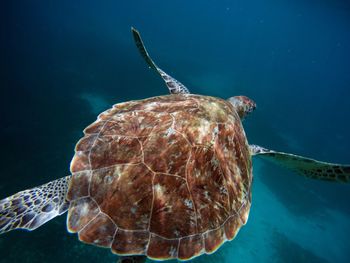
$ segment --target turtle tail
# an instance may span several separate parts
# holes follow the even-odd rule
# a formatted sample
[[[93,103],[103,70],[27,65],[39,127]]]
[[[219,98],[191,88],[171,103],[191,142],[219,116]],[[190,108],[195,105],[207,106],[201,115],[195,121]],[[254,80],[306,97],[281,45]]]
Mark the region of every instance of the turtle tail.
[[[64,177],[40,186],[19,192],[0,201],[0,234],[16,229],[25,229],[30,231],[34,230],[48,221],[57,216],[62,214],[67,211],[69,204],[66,199],[66,195],[68,190],[69,176]]]

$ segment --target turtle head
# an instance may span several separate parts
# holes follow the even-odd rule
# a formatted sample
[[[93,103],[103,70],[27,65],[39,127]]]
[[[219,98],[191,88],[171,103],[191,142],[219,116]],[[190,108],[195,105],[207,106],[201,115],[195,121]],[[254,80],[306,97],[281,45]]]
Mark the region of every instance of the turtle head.
[[[249,98],[245,96],[233,96],[235,97],[230,97],[228,100],[233,106],[236,110],[241,119],[242,119],[254,110],[255,110],[256,106],[256,103],[252,100]]]

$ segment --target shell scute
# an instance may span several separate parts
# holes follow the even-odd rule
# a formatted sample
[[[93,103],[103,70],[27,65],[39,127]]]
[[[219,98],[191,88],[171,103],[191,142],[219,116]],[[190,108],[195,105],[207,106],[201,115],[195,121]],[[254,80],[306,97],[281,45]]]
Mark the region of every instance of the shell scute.
[[[90,194],[100,207],[101,211],[109,215],[118,227],[131,230],[146,230],[149,225],[153,195],[152,182],[153,174],[146,166],[142,164],[136,165],[116,165],[112,167],[93,171],[90,189]]]
[[[199,231],[204,232],[210,229],[219,227],[227,218],[230,214],[230,207],[229,200],[226,189],[226,183],[218,161],[217,160],[212,149],[209,149],[201,147],[194,147],[187,168],[187,173],[192,175],[188,177],[188,182],[194,201],[197,210],[198,224]]]
[[[239,213],[240,219],[243,225],[245,225],[247,222],[248,218],[251,205],[251,201],[249,200],[247,200],[242,206]],[[249,196],[251,193],[250,191]]]
[[[198,117],[203,118],[207,120],[212,121],[219,123],[224,123],[228,121],[230,117],[230,116],[234,115],[234,112],[232,108],[227,101],[220,99],[211,97],[207,97],[201,96],[203,97],[198,98],[198,102],[199,108],[200,109],[197,114]]]
[[[178,103],[174,104],[173,100],[166,99],[148,104],[145,108],[145,110],[147,110],[155,112],[163,112],[172,113],[182,111],[196,112],[198,110],[198,106],[195,100],[191,99],[187,99],[182,96],[179,96],[176,98]]]
[[[195,209],[190,192],[184,179],[174,176],[157,174],[154,179],[153,185],[154,197],[151,219],[150,230],[153,233],[166,238],[178,238],[197,233],[196,224],[196,214]]]
[[[142,255],[146,253],[148,242],[149,244],[150,235],[149,231],[128,231],[120,229],[118,229],[116,233],[114,238],[114,242],[112,244],[112,252],[121,255]]]
[[[92,135],[88,135],[79,140],[75,148],[75,151],[90,151],[94,143],[98,136],[96,135],[98,134],[90,134]]]
[[[99,213],[97,217],[95,218],[88,224],[79,232],[79,240],[80,240],[87,243],[91,243],[98,246],[105,247],[111,247],[114,236],[115,233],[117,228],[115,224],[113,223],[109,217],[102,213]]]
[[[113,116],[119,112],[120,110],[117,108],[112,107],[112,108],[109,109],[105,111],[98,115],[97,119],[100,121],[107,121]]]
[[[166,239],[156,235],[151,235],[151,238],[148,246],[147,255],[148,257],[156,259],[160,259],[164,260],[167,259],[176,258],[177,256],[178,246],[179,240],[177,239]]]
[[[208,253],[212,253],[215,252],[224,241],[225,240],[225,236],[224,229],[221,227],[214,230],[209,231],[204,234],[205,251]]]
[[[238,133],[244,132],[239,125],[218,124],[218,135],[214,145],[214,150],[222,169],[225,179],[231,207],[236,214],[247,197],[246,195],[250,188],[250,184],[252,179],[251,174],[251,165],[250,158],[248,155],[248,146],[244,137],[239,137]]]
[[[71,182],[69,186],[67,197],[67,200],[75,200],[82,197],[88,197],[89,195],[89,190],[92,172],[90,171],[81,171],[83,172],[78,172],[73,174],[74,178]]]
[[[135,101],[131,102],[130,106],[124,108],[119,110],[119,113],[129,112],[143,110],[150,112],[159,113],[165,113],[163,112],[171,113],[180,111],[197,112],[198,110],[198,101],[194,98],[200,97],[196,95],[189,95],[191,96],[180,94],[174,94],[170,96],[162,96],[150,98],[143,100],[142,103],[136,102]]]
[[[204,118],[200,118],[191,114],[192,113],[185,111],[177,112],[173,114],[176,121],[174,127],[174,129],[184,135],[191,144],[192,146],[197,145],[201,145],[210,147],[213,145],[215,137],[216,137],[217,123],[208,120]]]
[[[120,135],[138,137],[138,138],[142,137],[149,136],[151,132],[155,129],[164,130],[171,126],[172,122],[172,119],[170,115],[165,113],[155,114],[151,112],[143,111],[137,111],[135,112],[127,112],[123,114],[117,114],[111,117],[111,118],[106,124],[101,131],[101,135]]]
[[[100,121],[98,120],[94,122],[84,129],[84,134],[98,134],[103,127],[105,123],[104,121]],[[78,143],[79,145],[79,142]]]
[[[120,136],[116,135],[117,136],[99,136],[95,143],[90,155],[91,169],[97,169],[114,165],[119,164],[123,164],[127,163],[129,164],[136,163],[140,163],[142,160],[142,151],[140,143],[137,138],[132,138]]]
[[[190,153],[191,147],[183,136],[170,128],[164,131],[155,133],[148,137],[141,140],[142,141],[144,157],[144,163],[149,167],[155,172],[160,173],[165,173],[177,175],[185,177],[185,169]]]
[[[204,249],[204,242],[202,233],[197,235],[194,235],[186,237],[180,239],[179,249],[178,252],[178,258],[181,260],[187,260],[192,258],[200,254]]]
[[[86,170],[91,170],[91,165],[89,159],[90,151],[76,151],[74,156],[71,162],[70,167],[71,172],[74,173]]]
[[[227,220],[224,227],[225,233],[227,239],[230,240],[234,239],[238,232],[241,226],[241,221],[240,223],[239,215],[233,215]]]
[[[74,233],[78,232],[82,229],[93,219],[98,215],[100,211],[98,206],[91,198],[87,197],[71,201],[70,207],[68,212],[67,223],[67,227],[69,232]]]

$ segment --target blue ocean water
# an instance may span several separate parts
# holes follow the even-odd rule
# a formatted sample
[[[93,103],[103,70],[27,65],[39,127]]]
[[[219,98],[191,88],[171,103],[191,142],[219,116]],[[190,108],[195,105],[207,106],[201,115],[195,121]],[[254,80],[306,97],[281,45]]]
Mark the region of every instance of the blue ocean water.
[[[286,0],[216,1],[123,1],[34,1],[7,1],[0,4],[1,37],[0,46],[1,127],[0,132],[0,198],[69,174],[69,164],[76,142],[82,135],[83,128],[95,120],[98,113],[119,102],[164,94],[168,92],[160,78],[147,67],[135,48],[129,29],[132,25],[142,33],[146,46],[158,65],[185,84],[194,93],[226,98],[236,95],[247,95],[256,101],[258,108],[244,122],[249,142],[269,148],[303,155],[330,162],[349,163],[350,135],[350,51],[350,5],[345,1]],[[306,179],[259,160],[254,160],[253,204],[247,225],[243,227],[234,241],[225,243],[216,253],[195,258],[192,262],[350,262],[349,238],[350,232],[350,185],[329,183]],[[0,262],[116,262],[116,257],[107,250],[81,244],[74,235],[66,233],[64,215],[33,232],[14,231],[0,237]]]

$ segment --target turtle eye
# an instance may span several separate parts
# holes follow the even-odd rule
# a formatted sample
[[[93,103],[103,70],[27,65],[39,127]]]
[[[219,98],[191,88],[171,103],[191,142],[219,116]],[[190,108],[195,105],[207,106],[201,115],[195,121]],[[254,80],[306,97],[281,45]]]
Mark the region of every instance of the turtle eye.
[[[255,110],[256,108],[256,103],[252,101],[251,102],[249,106],[249,113]]]

